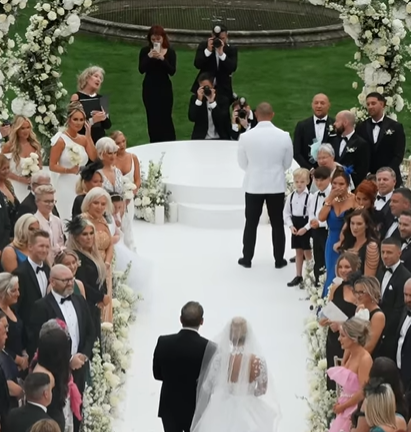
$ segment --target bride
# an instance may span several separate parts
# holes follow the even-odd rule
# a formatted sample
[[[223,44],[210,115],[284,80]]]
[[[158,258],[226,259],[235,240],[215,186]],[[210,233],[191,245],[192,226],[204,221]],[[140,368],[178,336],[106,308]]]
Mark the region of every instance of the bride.
[[[259,348],[249,324],[244,318],[238,317],[232,319],[216,342],[217,344],[209,343],[205,353],[197,390],[197,404],[190,432],[275,432],[280,418],[280,410],[274,395],[273,383],[268,373],[266,363]]]

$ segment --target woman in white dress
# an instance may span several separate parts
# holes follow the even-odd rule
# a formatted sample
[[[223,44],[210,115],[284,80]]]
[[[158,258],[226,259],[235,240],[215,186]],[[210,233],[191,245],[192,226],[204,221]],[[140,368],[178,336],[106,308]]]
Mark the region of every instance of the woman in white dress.
[[[3,146],[1,151],[10,159],[10,170],[9,179],[11,180],[14,190],[14,192],[20,202],[24,200],[29,193],[30,177],[22,175],[22,170],[20,164],[22,158],[30,157],[30,153],[36,153],[38,156],[38,166],[40,170],[42,167],[41,146],[33,130],[31,121],[26,117],[18,115],[14,119],[11,128],[8,142]]]
[[[197,390],[197,404],[190,432],[275,432],[280,418],[280,410],[275,398],[272,380],[268,373],[265,361],[248,322],[243,317],[236,317],[231,320],[217,340],[209,343],[205,352]]]
[[[65,130],[56,134],[51,140],[50,163],[50,171],[57,173],[53,180],[53,184],[56,190],[56,196],[60,217],[63,221],[71,219],[71,215],[72,205],[76,196],[76,185],[81,167],[86,165],[89,159],[94,161],[97,157],[95,148],[91,136],[91,129],[89,124],[85,121],[86,117],[83,107],[80,102],[71,102],[68,107],[68,117]],[[79,135],[79,131],[85,126],[86,130],[86,135]]]

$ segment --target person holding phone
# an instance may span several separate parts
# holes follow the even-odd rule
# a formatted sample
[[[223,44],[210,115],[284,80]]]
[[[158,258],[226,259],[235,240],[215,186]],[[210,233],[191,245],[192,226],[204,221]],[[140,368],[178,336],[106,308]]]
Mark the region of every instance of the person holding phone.
[[[148,134],[151,143],[155,142],[176,141],[176,135],[172,117],[173,101],[173,92],[172,83],[169,77],[174,75],[176,71],[176,54],[174,50],[171,46],[167,35],[162,27],[158,25],[154,25],[150,29],[147,36],[148,46],[142,48],[139,55],[139,72],[145,75],[142,88],[142,97],[146,110]]]

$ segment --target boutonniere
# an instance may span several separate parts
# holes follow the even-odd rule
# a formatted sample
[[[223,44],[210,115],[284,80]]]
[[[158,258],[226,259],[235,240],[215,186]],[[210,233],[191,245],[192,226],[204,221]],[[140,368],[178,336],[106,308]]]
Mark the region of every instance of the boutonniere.
[[[357,149],[357,147],[352,147],[354,148],[347,148],[346,151],[348,153],[354,153]]]
[[[330,134],[335,134],[334,126],[333,125],[329,125],[328,128],[329,135]]]
[[[395,131],[391,129],[387,129],[385,133],[387,135],[392,135],[394,132]]]

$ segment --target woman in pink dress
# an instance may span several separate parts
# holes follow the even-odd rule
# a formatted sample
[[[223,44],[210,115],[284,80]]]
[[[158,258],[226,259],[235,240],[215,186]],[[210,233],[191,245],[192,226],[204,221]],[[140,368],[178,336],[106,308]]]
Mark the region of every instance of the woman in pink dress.
[[[332,421],[329,432],[350,432],[351,426],[351,415],[356,411],[358,403],[364,398],[363,389],[364,385],[368,382],[369,374],[372,364],[372,357],[364,347],[369,339],[370,333],[370,329],[369,322],[357,317],[353,317],[342,324],[340,330],[340,335],[339,340],[343,349],[349,351],[349,355],[343,365],[329,368],[327,372],[329,377],[337,383],[341,388],[341,393],[334,407],[334,411],[336,418]]]

